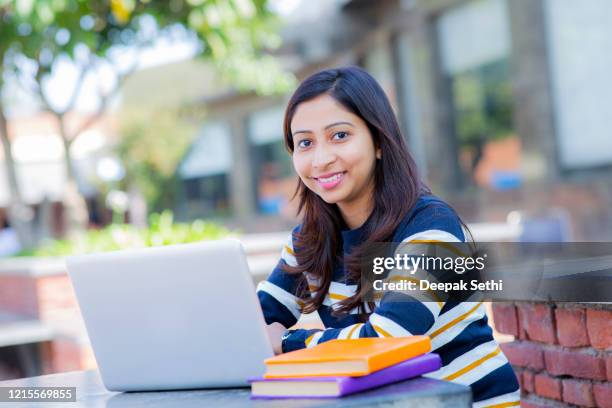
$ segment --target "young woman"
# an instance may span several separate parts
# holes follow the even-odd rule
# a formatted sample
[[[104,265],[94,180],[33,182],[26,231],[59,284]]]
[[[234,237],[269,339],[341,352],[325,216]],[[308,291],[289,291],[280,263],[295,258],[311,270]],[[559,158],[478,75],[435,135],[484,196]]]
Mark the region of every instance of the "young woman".
[[[284,123],[285,142],[299,178],[299,210],[303,217],[302,223],[294,229],[276,267],[267,280],[258,285],[258,294],[276,354],[312,346],[329,340],[367,337],[429,335],[432,341],[432,350],[442,357],[443,368],[428,376],[453,381],[471,386],[476,406],[506,407],[519,405],[519,386],[514,372],[492,336],[482,302],[431,302],[413,300],[405,293],[389,292],[375,302],[366,302],[370,288],[362,287],[360,259],[368,245],[377,242],[409,242],[413,240],[429,240],[447,242],[466,242],[462,223],[452,208],[431,193],[419,178],[414,161],[408,150],[389,102],[383,90],[369,74],[360,68],[349,67],[321,71],[309,77],[298,87],[287,106]],[[318,312],[326,330],[287,329],[295,324],[301,313]]]

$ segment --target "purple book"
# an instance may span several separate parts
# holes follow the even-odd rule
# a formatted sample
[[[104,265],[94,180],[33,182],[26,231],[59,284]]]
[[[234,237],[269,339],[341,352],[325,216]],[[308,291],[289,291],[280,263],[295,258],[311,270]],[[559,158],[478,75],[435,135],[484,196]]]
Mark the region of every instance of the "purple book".
[[[357,377],[340,376],[332,377],[319,377],[272,379],[257,378],[249,380],[252,388],[251,398],[330,398],[339,397],[397,382],[411,378],[430,372],[438,370],[441,366],[441,359],[437,354],[429,353],[402,362],[365,376]]]

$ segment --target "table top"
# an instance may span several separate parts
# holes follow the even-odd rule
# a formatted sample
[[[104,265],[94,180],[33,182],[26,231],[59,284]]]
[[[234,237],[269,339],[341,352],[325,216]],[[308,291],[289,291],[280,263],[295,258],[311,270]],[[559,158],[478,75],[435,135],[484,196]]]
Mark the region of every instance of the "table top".
[[[470,407],[472,398],[470,387],[449,382],[420,377],[337,399],[282,399],[272,400],[250,399],[250,388],[245,388],[171,391],[155,392],[134,392],[124,393],[110,392],[105,389],[97,371],[77,371],[67,373],[57,374],[0,382],[0,387],[76,387],[77,401],[72,403],[64,402],[39,404],[40,406],[62,408],[77,407],[114,408],[131,408],[142,407],[150,408],[191,407],[198,408],[211,406],[236,407],[250,406],[255,407],[331,407],[409,406],[416,406],[420,408],[447,407]],[[39,405],[31,403],[11,403],[11,407],[22,407]],[[0,403],[0,408],[5,404]]]

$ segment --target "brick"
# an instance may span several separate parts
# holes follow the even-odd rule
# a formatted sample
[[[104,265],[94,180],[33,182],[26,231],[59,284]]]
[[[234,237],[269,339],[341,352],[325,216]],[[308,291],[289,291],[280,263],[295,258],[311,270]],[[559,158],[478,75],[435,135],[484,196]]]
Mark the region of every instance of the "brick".
[[[567,408],[568,405],[557,401],[539,397],[534,394],[529,395],[521,398],[521,405],[520,403],[521,408]]]
[[[607,380],[612,382],[612,356],[610,356],[606,358],[606,364]]]
[[[544,368],[544,363],[543,352],[540,345],[528,342],[511,342],[507,343],[499,344],[511,364],[521,367],[528,367],[536,370],[540,370]]]
[[[595,407],[595,400],[594,400],[592,383],[588,381],[577,380],[573,379],[562,379],[563,396],[563,400],[568,403],[574,404],[587,407]]]
[[[57,339],[52,343],[53,363],[53,370],[57,372],[74,371],[82,369],[81,364],[81,352],[79,346],[71,341],[66,339]]]
[[[518,305],[518,316],[520,320],[522,329],[525,331],[527,339],[552,344],[556,344],[556,332],[553,312],[551,307],[546,304],[532,304],[526,303]]]
[[[521,400],[521,405],[520,403],[521,408],[547,408],[550,406],[548,405],[544,405],[535,401],[526,401],[522,399]]]
[[[52,370],[55,372],[60,372],[91,369],[96,367],[95,357],[90,346],[85,343],[80,343],[77,339],[65,337],[61,337],[54,340],[50,346],[50,355],[48,356],[51,360]]]
[[[586,318],[586,325],[591,345],[595,348],[603,350],[608,350],[612,349],[612,311],[602,310],[587,309]]]
[[[46,375],[55,373],[53,361],[53,347],[51,341],[47,341],[39,343],[39,348],[41,367],[41,374]]]
[[[527,336],[520,318],[520,310],[517,306],[516,310],[517,312],[517,321],[518,339],[525,340],[527,339]]]
[[[555,378],[543,373],[535,374],[534,380],[535,392],[540,396],[557,400],[562,400],[562,396],[561,379]]]
[[[71,314],[78,310],[76,299],[68,275],[62,275],[46,276],[37,279],[36,285],[38,290],[39,308],[40,319],[45,321],[54,320],[64,320]]]
[[[586,346],[590,344],[587,336],[586,319],[586,313],[584,309],[569,309],[557,308],[555,311],[555,315],[558,343],[564,346],[571,347]]]
[[[516,308],[513,304],[505,303],[494,303],[492,306],[494,327],[498,332],[511,335],[517,337],[519,333],[518,330],[518,325]]]
[[[593,383],[593,392],[596,403],[598,407],[607,408],[612,408],[612,384],[608,382],[609,383]]]
[[[553,350],[546,350],[544,353],[545,367],[549,374],[556,375],[569,375],[575,377],[599,380],[606,380],[606,369],[604,359],[587,350],[572,350],[557,349]]]
[[[38,318],[38,301],[35,283],[34,279],[28,276],[15,276],[7,275],[5,276],[0,276],[0,310],[15,314],[34,318]]]
[[[522,388],[524,391],[532,393],[535,392],[534,379],[534,374],[533,372],[529,370],[525,370],[523,373],[522,378]]]

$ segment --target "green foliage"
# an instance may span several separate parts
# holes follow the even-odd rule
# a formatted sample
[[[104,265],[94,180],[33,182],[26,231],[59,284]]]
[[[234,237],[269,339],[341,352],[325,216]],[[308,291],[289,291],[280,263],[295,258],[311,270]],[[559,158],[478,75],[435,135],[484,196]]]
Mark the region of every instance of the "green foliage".
[[[512,117],[512,95],[508,69],[509,65],[507,60],[502,60],[458,74],[453,79],[453,91],[456,114],[457,131],[460,143],[464,146],[476,145],[485,141],[501,139],[513,134]]]
[[[238,88],[248,87],[264,94],[286,89],[294,80],[292,76],[284,72],[268,57],[262,58],[261,50],[276,48],[280,43],[277,31],[279,22],[275,15],[268,9],[267,0],[105,0],[98,1],[79,0],[0,0],[0,57],[6,67],[16,71],[20,69],[19,57],[24,56],[37,63],[36,81],[40,81],[49,74],[55,61],[61,56],[67,56],[76,61],[79,48],[87,50],[90,55],[96,58],[107,58],[109,50],[114,46],[143,46],[151,43],[162,30],[175,28],[178,24],[185,27],[197,36],[201,44],[201,56],[213,61],[228,80],[238,81]]]
[[[48,257],[111,251],[130,248],[139,248],[196,242],[207,240],[220,239],[231,235],[230,231],[217,224],[200,220],[195,221],[189,224],[185,223],[173,223],[173,212],[165,211],[160,214],[152,214],[149,219],[149,227],[145,229],[139,229],[128,224],[113,224],[99,230],[89,230],[77,239],[49,241],[36,249],[20,253],[19,256],[33,256]]]
[[[176,169],[186,151],[191,144],[196,130],[195,124],[181,117],[175,110],[158,108],[151,108],[147,111],[137,109],[127,110],[122,113],[120,119],[120,138],[115,149],[126,170],[125,185],[134,185],[143,193],[149,209],[153,212],[173,208],[178,191],[179,185]]]

